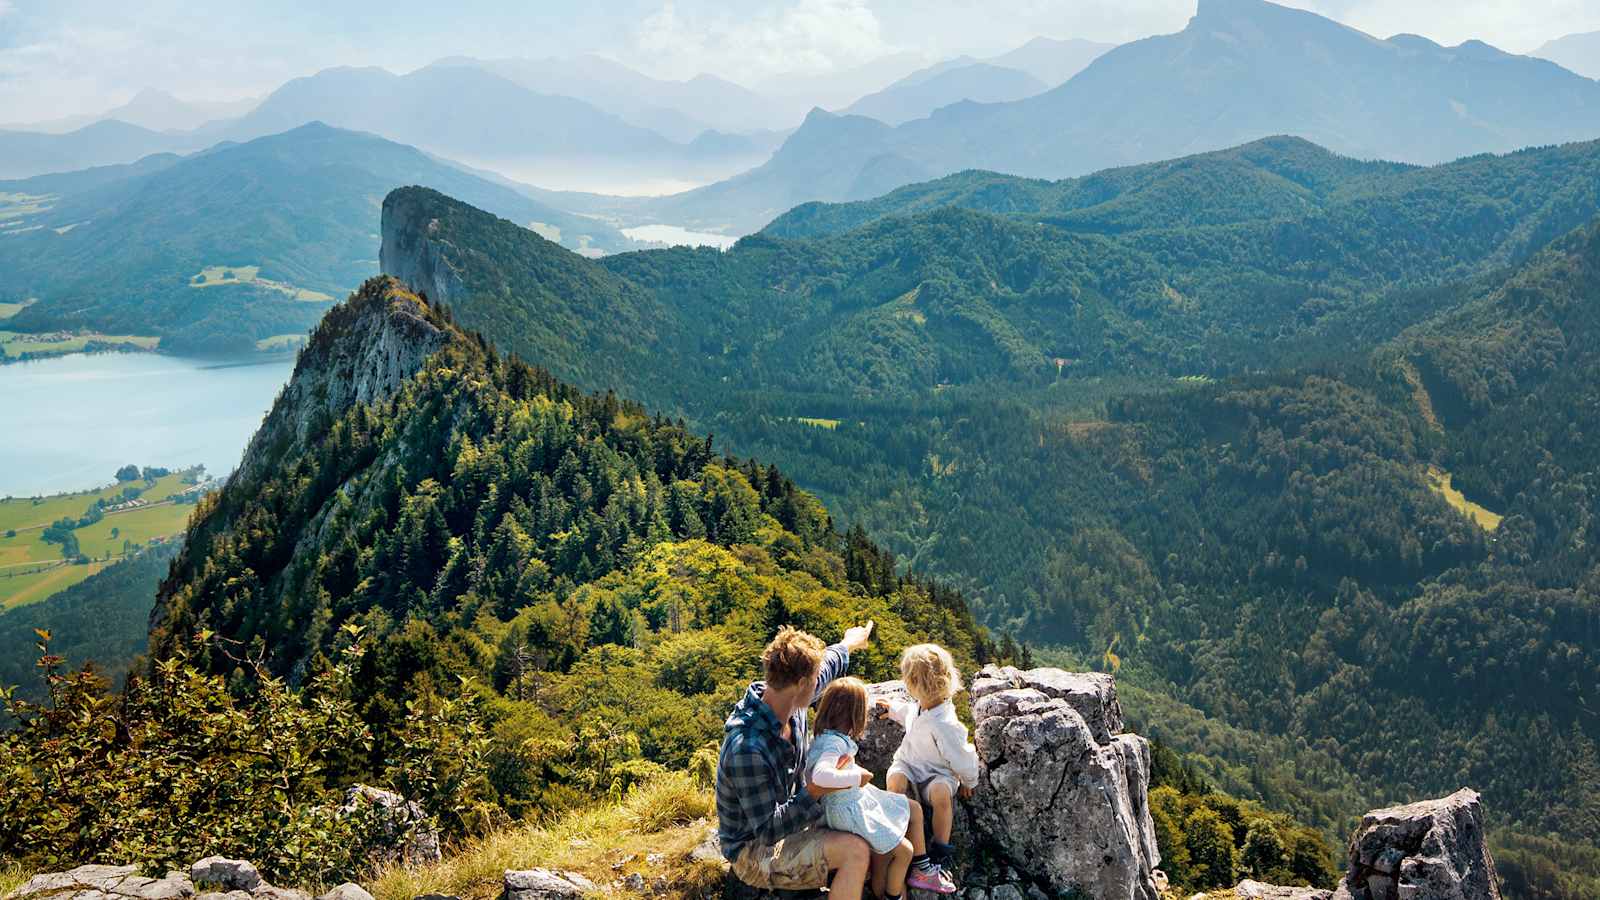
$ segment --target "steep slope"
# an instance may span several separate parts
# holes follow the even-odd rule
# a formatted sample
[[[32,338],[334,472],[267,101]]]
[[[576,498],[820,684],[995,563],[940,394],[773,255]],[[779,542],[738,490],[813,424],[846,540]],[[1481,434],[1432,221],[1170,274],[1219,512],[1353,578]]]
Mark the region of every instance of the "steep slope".
[[[1600,132],[1600,85],[1543,60],[1511,55],[1474,40],[1449,49],[1411,35],[1383,41],[1313,14],[1257,0],[1202,0],[1189,26],[1179,33],[1136,41],[1110,50],[1060,87],[1010,104],[959,103],[893,129],[854,132],[844,139],[830,121],[812,116],[768,164],[734,179],[679,195],[673,208],[683,222],[717,222],[744,210],[765,210],[767,196],[830,201],[865,199],[898,185],[974,167],[1046,179],[1214,150],[1277,134],[1299,136],[1343,155],[1430,164],[1481,153],[1592,139]],[[830,177],[816,180],[812,171],[825,168]],[[747,227],[753,214],[736,220]]]
[[[528,226],[539,227],[586,251],[622,249],[631,243],[603,224],[563,213],[430,158],[415,149],[366,135],[315,124],[240,145],[224,146],[184,159],[160,158],[122,170],[16,183],[5,188],[38,196],[41,209],[24,211],[0,245],[0,260],[8,273],[0,283],[0,296],[40,298],[8,324],[19,331],[85,326],[117,333],[157,333],[173,348],[222,350],[274,334],[304,331],[325,311],[332,297],[376,271],[380,198],[396,186],[421,183],[456,192]]]
[[[894,561],[859,533],[837,534],[824,508],[769,466],[719,455],[710,442],[609,393],[584,394],[460,331],[445,312],[385,277],[370,281],[320,323],[283,392],[226,488],[198,508],[151,619],[151,651],[157,660],[185,653],[212,671],[231,672],[244,653],[298,682],[320,670],[355,636],[367,647],[352,689],[364,718],[378,728],[374,760],[393,750],[406,699],[428,698],[465,675],[481,679],[484,700],[506,724],[492,738],[502,757],[491,798],[508,810],[561,806],[666,769],[685,769],[692,754],[721,732],[721,711],[739,690],[737,682],[777,624],[797,623],[835,639],[849,623],[877,621],[877,649],[858,655],[852,670],[881,678],[912,635],[946,642],[968,663],[993,649],[955,592],[896,572]],[[628,738],[597,745],[596,727]]]
[[[840,114],[864,116],[892,125],[927,116],[938,108],[962,101],[989,103],[1017,100],[1046,90],[1049,85],[1025,71],[969,60],[962,64],[933,71],[921,70],[879,91],[861,98],[844,109]]]

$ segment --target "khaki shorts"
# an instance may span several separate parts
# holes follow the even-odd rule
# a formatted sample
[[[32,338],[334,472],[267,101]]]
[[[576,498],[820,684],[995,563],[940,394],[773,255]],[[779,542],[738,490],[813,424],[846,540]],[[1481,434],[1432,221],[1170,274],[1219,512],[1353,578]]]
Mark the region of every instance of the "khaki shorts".
[[[896,775],[903,777],[908,784],[907,794],[915,801],[922,804],[929,804],[928,789],[935,784],[945,784],[948,788],[952,799],[957,797],[961,785],[959,780],[952,775],[937,773],[920,780],[916,779],[910,769],[897,762],[891,764],[886,774],[886,781]]]
[[[820,827],[812,827],[785,837],[773,846],[747,845],[741,850],[731,869],[740,880],[751,887],[796,890],[826,887],[829,868],[825,855],[825,838],[828,830]]]

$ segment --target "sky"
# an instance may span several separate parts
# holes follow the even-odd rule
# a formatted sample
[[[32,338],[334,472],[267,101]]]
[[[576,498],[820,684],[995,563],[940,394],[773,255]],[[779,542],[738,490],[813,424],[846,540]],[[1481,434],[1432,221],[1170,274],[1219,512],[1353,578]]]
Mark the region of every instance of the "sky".
[[[1118,42],[1180,30],[1194,12],[1194,0],[1010,0],[998,16],[994,0],[566,0],[277,0],[273,2],[199,3],[189,0],[0,0],[0,122],[28,122],[103,111],[126,101],[142,87],[156,87],[190,100],[224,100],[265,94],[288,79],[336,65],[376,65],[404,73],[445,55],[558,57],[593,51],[661,77],[684,78],[706,71],[749,85],[783,73],[818,73],[849,68],[892,53],[915,53],[931,61],[965,53],[980,57],[1004,52],[1036,36]],[[1411,31],[1450,46],[1473,37],[1517,53],[1565,34],[1600,30],[1600,0],[1285,0],[1379,36]]]

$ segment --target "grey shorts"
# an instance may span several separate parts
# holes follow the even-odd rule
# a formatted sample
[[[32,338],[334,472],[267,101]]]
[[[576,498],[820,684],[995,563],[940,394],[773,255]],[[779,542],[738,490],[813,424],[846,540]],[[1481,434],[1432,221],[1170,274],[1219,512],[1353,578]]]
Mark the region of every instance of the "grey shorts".
[[[952,775],[937,773],[919,780],[914,777],[910,769],[897,762],[891,764],[886,774],[886,780],[896,775],[903,777],[908,783],[907,794],[918,803],[926,804],[930,802],[928,798],[928,788],[934,784],[943,784],[947,786],[953,800],[957,795],[961,786],[959,779]]]

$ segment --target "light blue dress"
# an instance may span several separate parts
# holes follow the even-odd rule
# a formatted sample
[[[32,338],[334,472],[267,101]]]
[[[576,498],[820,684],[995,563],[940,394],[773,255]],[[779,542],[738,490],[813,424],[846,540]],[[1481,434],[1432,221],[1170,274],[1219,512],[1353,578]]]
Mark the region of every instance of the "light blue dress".
[[[824,796],[822,802],[827,828],[855,834],[865,838],[876,855],[890,853],[906,835],[910,819],[909,800],[904,796],[888,792],[869,784],[864,786],[837,791]],[[847,735],[835,730],[825,730],[812,744],[807,755],[805,770],[809,774],[823,755],[833,753],[854,758],[858,750],[857,743]]]

